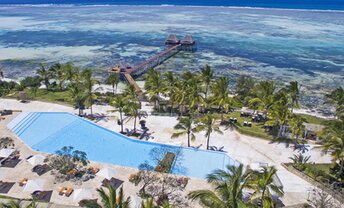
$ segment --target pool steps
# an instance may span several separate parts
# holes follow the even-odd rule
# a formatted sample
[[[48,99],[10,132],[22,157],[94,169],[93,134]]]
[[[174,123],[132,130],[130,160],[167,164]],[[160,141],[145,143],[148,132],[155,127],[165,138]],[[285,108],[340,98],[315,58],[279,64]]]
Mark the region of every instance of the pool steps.
[[[23,116],[19,117],[22,119],[20,121],[16,123],[12,126],[7,126],[18,136],[20,136],[25,130],[26,129],[40,116],[40,113],[34,112],[30,112],[32,113],[27,113]]]

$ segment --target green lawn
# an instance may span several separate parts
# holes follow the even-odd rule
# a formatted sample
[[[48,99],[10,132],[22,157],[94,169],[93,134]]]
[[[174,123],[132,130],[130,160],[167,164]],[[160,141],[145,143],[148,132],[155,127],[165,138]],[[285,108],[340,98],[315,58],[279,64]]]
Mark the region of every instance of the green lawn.
[[[315,180],[326,183],[332,183],[339,180],[335,178],[335,176],[330,173],[330,168],[333,167],[333,164],[320,164],[306,163],[308,164],[305,164],[301,167],[294,167],[303,172]]]
[[[235,111],[226,115],[227,119],[231,118],[229,117],[237,118],[237,122],[235,126],[238,132],[242,133],[243,134],[258,137],[270,140],[274,139],[273,138],[273,135],[272,137],[271,133],[265,131],[263,123],[260,123],[252,122],[252,127],[243,126],[245,120],[246,121],[251,121],[251,118],[249,117],[240,117],[240,112],[236,111]]]
[[[333,164],[311,164],[314,166],[318,169],[323,171],[327,174],[330,174],[330,168],[333,167]]]
[[[304,114],[299,114],[301,117],[305,119],[307,123],[316,124],[322,124],[326,123],[327,120],[326,119],[313,116]]]
[[[262,138],[271,140],[273,139],[273,135],[277,133],[278,132],[266,132],[264,128],[263,129],[264,125],[265,124],[261,123],[252,122],[252,127],[243,126],[244,121],[251,121],[251,117],[240,117],[240,112],[236,111],[235,111],[225,115],[228,120],[230,117],[234,117],[238,119],[238,121],[235,127],[237,131],[243,134]],[[321,118],[316,117],[310,115],[300,114],[306,121],[307,123],[318,124],[323,124],[328,120]]]
[[[35,100],[39,100],[44,101],[51,102],[55,103],[56,102],[66,103],[72,105],[71,98],[69,91],[56,91],[58,92],[52,91],[48,91],[44,89],[38,89],[36,93],[36,95],[34,95],[32,91],[28,90],[25,90],[25,91],[30,99]],[[10,96],[12,98],[16,98],[18,97],[18,93],[16,93]]]

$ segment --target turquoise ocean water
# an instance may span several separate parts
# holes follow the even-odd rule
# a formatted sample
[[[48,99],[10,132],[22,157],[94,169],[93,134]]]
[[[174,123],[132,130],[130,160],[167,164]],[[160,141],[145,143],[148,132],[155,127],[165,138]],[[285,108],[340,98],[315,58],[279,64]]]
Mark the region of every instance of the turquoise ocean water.
[[[182,53],[166,62],[160,69],[178,71],[197,70],[206,64],[211,64],[219,75],[227,75],[233,80],[243,73],[259,79],[272,79],[283,83],[295,80],[300,81],[304,95],[303,104],[313,108],[321,108],[323,94],[344,84],[344,11],[325,10],[254,8],[211,6],[135,5],[73,5],[69,4],[57,5],[4,5],[0,6],[0,65],[3,69],[6,77],[15,79],[32,74],[40,62],[47,63],[72,61],[81,66],[93,67],[99,77],[105,76],[108,68],[118,63],[136,65],[164,49],[164,40],[168,34],[175,33],[180,37],[190,33],[197,39],[199,48],[196,53]],[[341,1],[337,1],[340,9]]]

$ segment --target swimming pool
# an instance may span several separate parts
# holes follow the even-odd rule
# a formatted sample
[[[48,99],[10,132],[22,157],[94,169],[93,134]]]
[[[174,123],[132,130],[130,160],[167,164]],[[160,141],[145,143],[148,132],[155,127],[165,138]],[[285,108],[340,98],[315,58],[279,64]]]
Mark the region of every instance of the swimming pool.
[[[137,168],[142,164],[146,162],[152,165],[156,165],[152,156],[152,151],[163,148],[168,150],[177,154],[176,160],[172,168],[172,173],[179,175],[183,175],[198,178],[205,178],[206,175],[216,169],[224,169],[227,164],[235,165],[239,164],[232,159],[225,153],[173,146],[138,140],[129,138],[119,133],[114,132],[100,126],[92,122],[69,113],[33,112],[28,112],[20,114],[6,126],[12,131],[34,150],[50,153],[55,153],[55,151],[60,149],[64,146],[72,146],[74,149],[86,152],[89,160],[130,167]]]

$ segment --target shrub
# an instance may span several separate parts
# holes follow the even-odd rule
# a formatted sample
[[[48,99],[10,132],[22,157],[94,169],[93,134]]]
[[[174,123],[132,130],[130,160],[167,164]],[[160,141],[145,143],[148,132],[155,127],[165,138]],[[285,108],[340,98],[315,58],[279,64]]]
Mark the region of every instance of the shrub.
[[[169,152],[167,152],[164,158],[160,161],[155,169],[155,171],[159,172],[168,173],[170,172],[175,158],[177,156],[173,153]]]
[[[29,77],[31,76],[27,77],[20,81],[20,85],[24,87],[24,88],[29,87],[40,87],[41,85],[41,83],[42,79],[38,76]]]
[[[4,96],[10,93],[10,91],[11,91],[16,88],[16,87],[18,84],[12,81],[11,82],[1,81],[0,79],[0,97]]]

